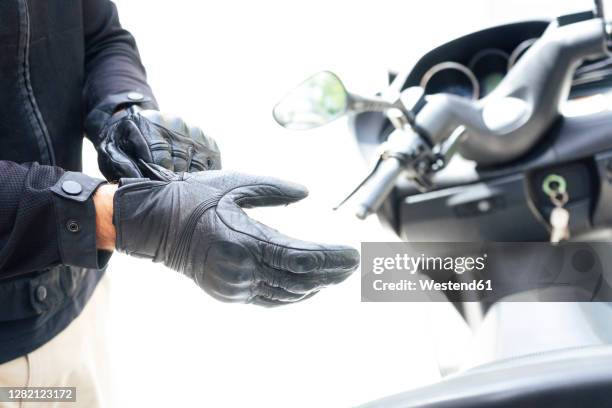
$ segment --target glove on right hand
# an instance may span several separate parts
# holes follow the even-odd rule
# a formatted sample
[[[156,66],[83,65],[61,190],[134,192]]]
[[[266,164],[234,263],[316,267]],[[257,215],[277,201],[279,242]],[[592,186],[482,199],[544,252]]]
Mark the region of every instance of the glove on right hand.
[[[200,128],[188,125],[180,118],[167,116],[155,110],[142,110],[136,106],[132,106],[112,116],[95,140],[100,170],[108,180],[118,180],[123,177],[142,177],[143,166],[138,164],[142,161],[159,165],[174,172],[212,170],[221,168],[220,151],[214,139],[206,135]]]
[[[358,250],[345,246],[325,245],[292,239],[248,217],[241,208],[288,204],[305,198],[308,192],[301,186],[271,178],[221,171],[176,174],[158,166],[150,165],[150,170],[157,181],[139,179],[125,180],[114,197],[114,223],[117,231],[116,248],[128,254],[148,258],[165,265],[190,277],[209,294],[222,301],[252,303],[271,306],[295,302],[311,296],[323,287],[344,281],[359,264]]]

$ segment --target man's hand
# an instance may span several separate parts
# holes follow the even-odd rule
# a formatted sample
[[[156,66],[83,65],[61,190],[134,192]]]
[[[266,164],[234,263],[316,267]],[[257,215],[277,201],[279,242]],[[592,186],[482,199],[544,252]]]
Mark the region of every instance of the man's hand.
[[[219,149],[214,139],[205,135],[200,128],[187,125],[182,119],[166,117],[156,110],[143,110],[134,105],[113,115],[95,140],[98,157],[99,167],[107,180],[116,181],[123,177],[134,178],[142,177],[141,161],[159,165],[169,170],[177,172],[185,172],[221,169],[221,162]]]
[[[116,235],[115,228],[112,221],[113,217],[113,201],[114,195],[117,189],[117,185],[108,184],[104,184],[97,189],[93,197],[94,204],[96,212],[96,240],[97,248],[101,250],[112,251],[115,249],[115,243]]]
[[[114,222],[117,232],[116,248],[128,254],[147,258],[165,265],[190,277],[209,294],[222,301],[252,303],[271,306],[291,303],[310,297],[322,288],[343,281],[357,268],[360,254],[354,249],[346,246],[327,245],[297,240],[286,236],[248,217],[242,208],[288,204],[305,198],[308,192],[301,186],[266,177],[258,177],[221,171],[175,174],[156,166],[149,166],[153,178],[162,181],[129,180],[114,193]]]

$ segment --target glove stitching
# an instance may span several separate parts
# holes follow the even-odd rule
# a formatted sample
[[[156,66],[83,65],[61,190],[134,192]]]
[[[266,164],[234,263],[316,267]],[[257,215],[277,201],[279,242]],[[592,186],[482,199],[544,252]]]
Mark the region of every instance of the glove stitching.
[[[189,156],[188,156],[187,152],[177,148],[172,148],[171,152],[171,156],[173,157],[180,158],[186,160],[188,160]]]
[[[123,235],[123,230],[121,225],[122,223],[122,211],[120,205],[115,205],[115,201],[117,204],[122,196],[120,189],[114,193],[115,195],[113,199],[113,225],[116,218],[118,225],[115,225],[116,234],[115,249],[122,251]]]
[[[210,251],[212,247],[209,244],[208,248],[206,248],[202,269],[203,270],[202,275],[205,273],[204,269],[206,265]],[[197,285],[202,288],[204,288],[203,283],[204,282],[200,283],[200,279],[199,278],[200,274],[196,273],[194,273],[192,278]],[[187,276],[190,276],[184,271],[178,271]]]
[[[178,240],[171,250],[169,258],[169,265],[172,269],[179,270],[183,268],[187,258],[183,255],[187,253],[198,223],[207,211],[215,207],[218,202],[217,197],[213,197],[200,203],[191,213],[187,219],[184,227],[181,232]]]
[[[293,280],[297,277],[303,281],[299,283],[310,283],[317,282],[323,277],[319,275],[311,273],[298,273],[287,270],[284,270],[274,266],[263,260],[260,262],[266,267],[274,271],[284,273],[289,273],[296,276],[291,276]],[[335,272],[342,271],[342,274],[338,274],[334,273],[335,277],[339,279],[344,278],[349,276],[353,274],[353,269],[337,268],[333,270]],[[326,270],[324,279],[325,278],[327,282],[329,282],[328,271]],[[313,289],[308,289],[309,291]]]
[[[259,291],[258,295],[270,300],[281,301],[292,303],[296,302],[302,299],[310,293],[298,294],[300,293],[294,293],[282,287],[269,284],[261,280],[256,286],[256,291]],[[279,296],[287,297],[287,299],[278,299]]]
[[[200,146],[206,150],[207,155],[214,155],[218,154],[218,147],[216,150],[212,148],[213,143],[209,144],[200,141],[195,139],[190,136],[168,128],[147,119],[150,124],[162,130],[164,130],[176,137],[185,139],[190,142],[191,147],[193,148],[194,154],[192,154],[192,163],[193,161],[193,156],[195,156],[195,152],[201,149],[195,149],[194,146]],[[172,150],[170,151],[174,152],[173,142],[168,142]],[[208,168],[202,163],[198,162],[204,170]],[[202,131],[202,133],[205,139],[209,137]],[[185,158],[186,160],[189,158]]]
[[[286,302],[278,301],[266,298],[258,295],[259,296],[255,296],[254,301],[253,303],[261,306],[270,307],[278,306],[288,304],[293,302]]]
[[[189,170],[191,167],[191,165],[194,153],[194,149],[193,146],[188,146],[186,153],[187,156],[186,161],[186,171],[190,171]]]
[[[192,159],[192,166],[195,165],[201,166],[203,167],[204,165],[205,164],[197,159],[193,158]]]
[[[200,164],[193,160],[192,161],[190,168],[190,171],[196,170],[197,171],[205,171],[208,169],[205,166]],[[212,164],[212,161],[211,162]]]
[[[281,259],[281,249],[276,246],[274,246],[273,249],[273,261],[274,265],[276,265],[280,268],[282,268],[282,264],[280,263]]]
[[[149,146],[152,150],[153,148],[157,149],[164,148],[169,148],[171,144],[165,141],[156,141],[154,142],[149,143]]]
[[[263,197],[280,198],[300,199],[300,195],[292,195],[284,193],[276,186],[268,184],[256,184],[254,185],[241,186],[237,188],[239,188],[255,186],[257,187],[262,186],[266,186],[272,188],[279,193],[273,195],[269,194],[263,194],[255,195],[243,194],[233,200],[236,204],[240,204],[244,201],[250,198],[259,198]],[[235,188],[227,192],[228,193],[236,189]]]

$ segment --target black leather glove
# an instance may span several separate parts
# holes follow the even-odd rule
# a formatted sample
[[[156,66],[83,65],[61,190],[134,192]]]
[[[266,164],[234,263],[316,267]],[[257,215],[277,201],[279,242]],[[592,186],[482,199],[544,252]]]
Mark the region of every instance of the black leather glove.
[[[140,161],[157,164],[171,171],[182,172],[201,171],[221,168],[220,152],[216,142],[210,137],[206,136],[200,128],[189,126],[181,119],[167,117],[155,110],[143,110],[135,105],[113,115],[102,129],[99,136],[95,141],[100,169],[108,180],[116,181],[123,177],[142,177],[142,168]]]
[[[114,223],[117,231],[116,248],[130,255],[152,259],[188,276],[209,294],[222,301],[277,305],[299,301],[314,294],[323,287],[341,282],[359,265],[359,255],[356,249],[344,246],[326,245],[292,239],[248,217],[242,209],[259,206],[285,205],[302,199],[308,195],[304,187],[275,179],[222,171],[174,174],[158,166],[147,166],[156,182],[147,179],[123,180],[114,198]]]

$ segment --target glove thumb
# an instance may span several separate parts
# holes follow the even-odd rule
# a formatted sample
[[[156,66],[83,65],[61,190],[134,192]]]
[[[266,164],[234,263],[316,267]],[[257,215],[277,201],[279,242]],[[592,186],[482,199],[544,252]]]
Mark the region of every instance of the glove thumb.
[[[153,163],[148,163],[141,159],[139,161],[139,168],[144,176],[152,180],[159,181],[173,181],[180,180],[180,175],[161,166]]]

